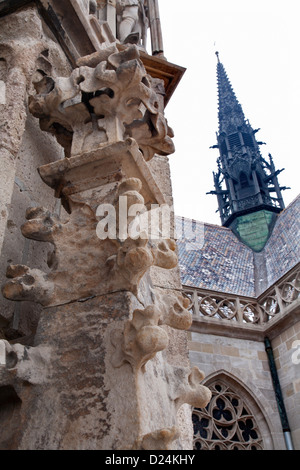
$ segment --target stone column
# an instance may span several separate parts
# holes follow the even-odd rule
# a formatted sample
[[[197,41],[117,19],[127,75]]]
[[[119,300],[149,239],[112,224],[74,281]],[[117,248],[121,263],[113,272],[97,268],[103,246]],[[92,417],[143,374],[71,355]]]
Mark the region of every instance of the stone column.
[[[158,0],[148,0],[149,15],[149,19],[151,35],[152,55],[162,55],[164,51],[163,42],[162,32],[161,27],[159,11]]]

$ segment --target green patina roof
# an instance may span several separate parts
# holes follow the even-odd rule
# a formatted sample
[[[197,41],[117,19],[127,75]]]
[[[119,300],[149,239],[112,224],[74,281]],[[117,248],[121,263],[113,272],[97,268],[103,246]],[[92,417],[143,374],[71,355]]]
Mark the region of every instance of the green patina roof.
[[[268,240],[270,236],[275,222],[276,216],[274,213],[266,210],[263,210],[255,212],[249,214],[238,217],[234,222],[232,229],[239,237],[241,241],[254,251],[259,252],[263,249]]]

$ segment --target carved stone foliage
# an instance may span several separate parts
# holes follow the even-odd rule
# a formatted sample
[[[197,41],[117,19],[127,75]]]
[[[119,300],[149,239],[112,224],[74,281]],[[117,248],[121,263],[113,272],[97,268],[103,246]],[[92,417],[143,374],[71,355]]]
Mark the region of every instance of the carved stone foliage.
[[[47,185],[54,189],[67,213],[59,217],[44,207],[30,207],[26,213],[26,221],[21,228],[23,237],[53,245],[48,257],[48,272],[24,265],[10,265],[7,270],[8,279],[2,290],[4,297],[12,300],[37,302],[44,307],[35,338],[36,346],[32,348],[0,342],[0,383],[13,389],[21,382],[22,393],[17,402],[26,429],[21,446],[60,448],[87,446],[102,448],[104,441],[115,448],[117,433],[128,432],[126,447],[142,449],[170,449],[177,438],[176,413],[184,403],[199,407],[207,405],[211,393],[201,383],[204,375],[196,368],[170,366],[167,357],[169,352],[165,351],[172,340],[170,328],[186,330],[192,325],[192,315],[188,310],[190,302],[177,291],[159,292],[152,284],[148,271],[152,265],[168,270],[177,267],[176,244],[171,235],[160,239],[161,229],[154,230],[155,238],[146,230],[133,237],[132,229],[142,225],[141,216],[155,225],[152,207],[165,205],[165,199],[147,163],[155,154],[168,155],[174,151],[171,131],[164,116],[164,89],[162,81],[151,77],[145,70],[136,45],[120,52],[114,44],[77,60],[77,66],[68,77],[52,77],[44,68],[31,79],[37,93],[29,98],[30,112],[40,120],[41,129],[53,134],[64,148],[66,157],[39,168],[40,176]],[[125,407],[122,393],[120,401],[119,385],[124,386]],[[126,200],[128,211],[122,212],[122,200]],[[32,385],[29,392],[24,390],[24,383]],[[113,416],[117,406],[122,416]],[[152,405],[154,421],[149,423]],[[40,420],[39,410],[43,410],[44,419]],[[55,403],[48,405],[54,395]]]
[[[186,299],[179,294],[174,294],[159,299],[156,303],[149,306],[144,309],[136,309],[133,313],[132,319],[127,321],[123,330],[114,330],[111,339],[115,349],[115,353],[112,359],[113,367],[119,367],[126,362],[130,363],[133,369],[145,371],[145,364],[154,357],[157,352],[165,349],[168,345],[168,334],[160,325],[167,325],[177,329],[187,330],[191,325],[192,321],[192,316],[186,309]]]
[[[179,437],[179,433],[177,428],[175,425],[174,427],[161,429],[150,433],[145,435],[141,440],[139,450],[151,450],[153,449],[158,450],[172,450],[172,444],[175,439]]]
[[[13,384],[15,389],[19,389],[23,384],[31,384],[35,385],[45,383],[48,378],[50,364],[51,348],[47,346],[30,347],[19,344],[12,345],[5,340],[0,340],[0,355],[1,359],[0,364],[0,382],[1,386],[7,386]]]
[[[151,305],[144,309],[136,309],[133,313],[133,318],[125,324],[124,331],[118,330],[114,331],[111,339],[116,351],[112,361],[115,367],[119,367],[125,362],[129,362],[134,370],[143,369],[147,361],[153,358],[157,352],[166,348],[168,344],[168,335],[163,329],[158,326],[159,315],[160,313],[157,307]]]
[[[177,370],[183,374],[181,383],[178,386],[177,393],[177,397],[175,401],[177,409],[183,404],[186,403],[194,407],[203,408],[210,402],[212,394],[210,390],[205,386],[201,384],[201,383],[205,377],[204,373],[195,366],[191,370],[182,368]]]
[[[166,294],[156,293],[157,302],[160,307],[161,313],[159,323],[167,325],[173,328],[183,330],[187,330],[191,327],[192,323],[192,314],[188,310],[190,303],[189,299],[183,296],[179,293],[174,292]]]
[[[127,320],[122,328],[113,329],[110,336],[111,341],[114,348],[114,352],[111,358],[111,363],[114,368],[120,368],[128,362],[135,376],[138,398],[142,411],[146,406],[146,398],[141,398],[149,376],[156,370],[155,374],[165,378],[163,382],[157,381],[157,387],[163,386],[160,399],[169,411],[168,415],[174,427],[158,429],[140,437],[136,445],[138,449],[172,449],[174,442],[178,437],[178,431],[176,425],[177,420],[176,415],[183,404],[201,408],[206,406],[212,397],[209,389],[201,383],[205,375],[196,367],[191,368],[176,366],[166,363],[160,369],[160,359],[156,357],[157,353],[161,353],[160,357],[163,357],[163,351],[168,347],[169,341],[168,330],[165,326],[186,331],[192,324],[192,316],[188,310],[189,300],[178,293],[173,292],[166,295],[155,293],[155,303],[143,309],[134,309],[131,319]],[[147,367],[149,360],[154,362]],[[161,385],[167,383],[167,387]]]
[[[73,71],[70,77],[53,78],[46,75],[40,82],[35,84],[37,94],[30,97],[29,108],[33,115],[39,118],[41,128],[55,135],[58,141],[64,148],[67,157],[81,154],[110,144],[131,137],[135,139],[146,160],[151,159],[155,153],[165,155],[174,153],[174,146],[172,141],[173,133],[169,127],[163,113],[163,85],[161,80],[153,79],[146,71],[139,57],[139,52],[136,46],[131,46],[120,53],[114,45],[79,60],[80,66]]]
[[[71,213],[68,219],[63,222],[55,215],[51,214],[47,209],[41,207],[28,209],[26,215],[27,222],[22,225],[22,234],[27,238],[50,243],[54,245],[54,250],[48,257],[49,274],[23,265],[10,265],[7,270],[7,277],[12,280],[7,282],[3,288],[3,294],[7,299],[35,301],[44,306],[52,306],[67,303],[73,300],[86,298],[120,290],[128,290],[137,294],[140,281],[149,268],[154,265],[170,269],[176,266],[177,258],[175,251],[175,244],[171,240],[155,241],[139,237],[134,239],[127,236],[123,240],[118,237],[112,238],[100,239],[97,234],[97,225],[99,221],[95,213],[87,203],[70,202],[71,206]],[[144,199],[140,193],[141,187],[140,181],[134,178],[120,184],[116,199],[118,205],[118,195],[128,196],[130,204],[143,203]],[[133,221],[129,218],[128,223]]]

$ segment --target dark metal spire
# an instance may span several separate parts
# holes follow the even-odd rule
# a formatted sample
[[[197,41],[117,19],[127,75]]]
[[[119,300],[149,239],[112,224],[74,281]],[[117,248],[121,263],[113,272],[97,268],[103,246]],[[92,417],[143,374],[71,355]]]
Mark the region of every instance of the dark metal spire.
[[[218,90],[219,106],[218,112],[219,120],[219,131],[217,135],[218,144],[211,147],[219,149],[218,172],[214,174],[214,180],[215,190],[210,193],[217,195],[221,220],[223,225],[230,227],[238,217],[260,211],[266,211],[273,214],[281,211],[284,207],[281,191],[286,188],[280,187],[277,178],[280,171],[276,171],[272,158],[269,163],[261,156],[260,147],[263,143],[256,140],[255,135],[259,129],[253,130],[245,116],[242,108],[235,94],[224,67],[220,61],[219,52],[215,52],[218,60],[217,67]]]
[[[225,69],[223,65],[219,59],[219,53],[217,53],[218,60],[217,69],[218,87],[219,109],[219,133],[225,132],[229,134],[237,131],[239,127],[245,127],[245,117],[241,106],[237,99],[227,75]]]

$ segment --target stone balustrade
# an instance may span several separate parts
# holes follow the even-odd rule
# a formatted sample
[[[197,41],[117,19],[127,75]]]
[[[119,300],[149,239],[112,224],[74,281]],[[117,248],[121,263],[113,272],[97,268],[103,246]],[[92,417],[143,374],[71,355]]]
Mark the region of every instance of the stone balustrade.
[[[183,292],[190,300],[190,310],[192,311],[194,322],[209,322],[218,324],[222,323],[223,327],[235,325],[239,327],[243,327],[248,330],[251,329],[263,331],[272,324],[281,320],[289,313],[298,311],[300,307],[300,266],[299,264],[286,275],[257,298],[240,296],[232,294],[212,291],[202,289],[183,286]],[[226,324],[229,320],[231,325]]]

